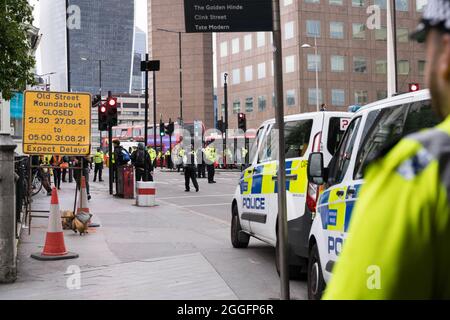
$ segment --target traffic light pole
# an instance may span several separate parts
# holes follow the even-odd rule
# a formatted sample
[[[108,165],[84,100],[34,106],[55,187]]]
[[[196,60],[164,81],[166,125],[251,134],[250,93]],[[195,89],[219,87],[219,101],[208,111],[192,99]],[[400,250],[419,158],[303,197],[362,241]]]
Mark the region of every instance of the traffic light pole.
[[[145,115],[144,136],[145,150],[146,150],[148,142],[148,113],[149,105],[148,98],[149,100],[148,85],[148,68],[146,68],[145,73]],[[148,181],[147,159],[147,158],[144,154],[144,181]],[[149,59],[149,55],[147,52],[146,57],[146,63]]]
[[[228,119],[228,91],[227,78],[228,74],[226,72],[224,75],[224,111],[225,115],[224,130],[224,138],[223,157],[223,164],[225,164],[226,160],[226,153],[227,139]]]
[[[153,137],[154,143],[154,147],[155,151],[157,150],[156,135],[157,130],[156,129],[156,71],[153,71],[153,133],[154,133]],[[161,149],[161,154],[162,152],[162,147]]]
[[[109,123],[108,126],[108,143],[109,163],[109,192],[111,196],[113,193],[113,180],[114,170],[113,172],[112,155],[113,152],[112,147],[112,127]]]

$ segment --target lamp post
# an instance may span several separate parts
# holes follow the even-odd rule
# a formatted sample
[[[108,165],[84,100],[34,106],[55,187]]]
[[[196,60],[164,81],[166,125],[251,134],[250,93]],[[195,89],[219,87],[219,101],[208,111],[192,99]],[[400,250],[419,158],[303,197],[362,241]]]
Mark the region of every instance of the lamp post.
[[[303,44],[301,47],[301,48],[306,49],[310,48],[314,48],[315,54],[315,72],[316,90],[316,111],[320,111],[319,104],[319,85],[318,76],[319,78],[318,69],[318,54],[317,41],[317,37],[314,37],[314,46],[312,46],[309,44]]]
[[[159,31],[178,34],[178,39],[179,59],[179,100],[180,108],[179,112],[180,116],[180,120],[179,122],[181,127],[183,127],[183,83],[182,56],[182,32],[178,31],[175,31],[161,28],[157,28],[158,32]]]

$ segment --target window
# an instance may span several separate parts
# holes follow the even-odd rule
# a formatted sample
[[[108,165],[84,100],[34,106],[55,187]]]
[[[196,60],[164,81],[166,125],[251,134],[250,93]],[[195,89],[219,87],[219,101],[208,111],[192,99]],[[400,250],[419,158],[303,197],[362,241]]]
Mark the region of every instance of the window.
[[[258,32],[257,35],[257,47],[261,47],[265,46],[266,40],[266,34],[263,32]]]
[[[228,43],[226,42],[222,42],[220,45],[220,56],[222,57],[226,57],[228,54]]]
[[[272,161],[277,159],[277,152],[278,148],[276,144],[278,140],[276,136],[276,131],[272,130],[273,126],[271,126],[265,133],[263,138],[262,138],[260,150],[258,156],[258,163]]]
[[[234,69],[232,72],[232,84],[235,85],[240,83],[240,69]]]
[[[293,55],[291,56],[289,56],[285,57],[285,71],[286,73],[290,73],[295,71],[295,56]]]
[[[252,34],[249,34],[244,36],[244,51],[247,51],[252,49]]]
[[[295,90],[293,89],[286,91],[286,102],[287,106],[295,106]]]
[[[253,97],[248,97],[247,99],[246,97],[245,107],[245,111],[248,112],[253,112]]]
[[[352,6],[355,7],[364,7],[364,2],[366,1],[362,0],[352,0]]]
[[[343,4],[343,0],[329,0],[329,4],[332,5],[338,5],[342,6]]]
[[[409,11],[409,0],[395,0],[396,2],[396,10],[399,11]]]
[[[368,92],[364,90],[357,90],[359,91],[355,91],[355,104],[358,105],[364,105],[368,103]]]
[[[287,40],[294,38],[294,22],[292,21],[290,22],[285,23],[284,30],[284,39]]]
[[[386,41],[387,39],[387,29],[386,27],[382,27],[379,29],[375,29],[375,40],[378,41]]]
[[[274,76],[274,62],[275,61],[271,60],[271,76]]]
[[[401,60],[399,61],[398,62],[398,67],[397,65],[398,70],[398,74],[401,75],[409,75],[410,67],[409,61],[405,60]]]
[[[397,31],[397,41],[401,43],[407,43],[409,40],[409,30],[406,28],[398,28]]]
[[[235,54],[239,53],[240,49],[239,44],[239,38],[236,38],[232,40],[232,54]]]
[[[424,8],[428,2],[428,0],[416,0],[416,11],[418,12],[422,12]]]
[[[251,66],[246,66],[244,69],[245,76],[245,80],[246,82],[254,80],[253,79],[253,66],[249,65]]]
[[[293,0],[284,0],[284,6],[287,6],[292,4],[293,2]]]
[[[316,94],[316,90],[315,88],[311,88],[309,89],[308,90],[308,104],[311,105],[316,105],[317,98]],[[322,90],[320,89],[318,89],[318,95],[319,105],[322,104]]]
[[[354,72],[359,73],[366,73],[367,71],[367,63],[366,58],[362,57],[354,57],[353,60],[353,66]]]
[[[345,133],[345,130],[346,129],[342,130],[341,122],[342,118],[334,117],[333,116],[330,120],[328,133],[327,148],[330,154],[334,155],[335,154],[340,143]],[[347,119],[348,122],[351,119]]]
[[[290,121],[285,123],[285,130],[284,134],[285,138],[285,155],[286,159],[293,158],[303,157],[306,153],[308,149],[311,137],[312,128],[313,124],[313,120],[310,119],[306,120]]]
[[[330,59],[331,61],[331,71],[334,72],[341,72],[345,71],[345,57],[343,56],[336,55],[332,55]]]
[[[123,103],[123,108],[137,108],[135,109],[139,108],[139,104],[137,103]]]
[[[307,36],[310,37],[320,37],[320,21],[316,20],[307,20],[306,23]]]
[[[240,112],[240,100],[234,100],[233,105],[233,114],[241,113]]]
[[[258,110],[260,111],[264,111],[266,108],[266,103],[267,105],[266,98],[265,96],[259,96],[258,99]]]
[[[365,24],[359,23],[353,23],[352,26],[352,31],[353,39],[364,40],[365,38]]]
[[[335,106],[345,106],[345,90],[341,89],[332,89],[331,91],[332,105]]]
[[[374,0],[374,5],[378,5],[377,6],[381,8],[379,9],[386,9],[387,7],[386,0]]]
[[[387,98],[387,91],[385,90],[377,90],[377,100],[381,100]]]
[[[366,122],[369,126],[366,135],[364,135],[357,158],[355,169],[355,179],[362,179],[365,166],[372,161],[387,147],[395,145],[402,137],[409,134],[420,130],[424,128],[429,128],[435,126],[439,121],[431,108],[431,104],[429,100],[419,101],[409,104],[375,110],[369,113],[368,118]]]
[[[361,121],[361,117],[358,117],[351,122],[348,127],[344,135],[342,142],[339,147],[331,161],[329,165],[329,176],[328,183],[330,186],[341,183],[346,173],[351,160],[355,144],[355,142]]]
[[[258,66],[258,79],[262,79],[266,77],[266,64],[264,63],[259,63]]]
[[[310,71],[316,71],[316,66],[319,72],[320,71],[321,71],[321,55],[309,54],[307,56],[307,70]]]
[[[320,3],[320,0],[305,0],[305,3]]]
[[[378,74],[386,74],[387,72],[387,60],[376,60],[375,65],[375,73]]]
[[[330,22],[330,38],[335,39],[344,39],[344,24],[341,22]]]
[[[423,76],[424,74],[425,76],[425,71],[426,61],[422,60],[419,60],[418,63],[418,71],[419,75]]]

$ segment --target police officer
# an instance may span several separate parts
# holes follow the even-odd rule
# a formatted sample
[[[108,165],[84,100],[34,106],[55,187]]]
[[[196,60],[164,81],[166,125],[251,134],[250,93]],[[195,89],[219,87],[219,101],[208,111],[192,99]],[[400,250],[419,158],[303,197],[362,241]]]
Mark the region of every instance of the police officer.
[[[198,149],[196,154],[198,163],[197,167],[198,173],[198,178],[206,178],[206,165],[204,153],[205,148],[198,148]]]
[[[197,193],[199,190],[199,186],[196,177],[197,159],[196,153],[193,147],[192,145],[190,152],[184,152],[183,155],[183,162],[185,181],[185,191],[188,192],[190,191],[190,181],[191,179]]]
[[[450,299],[450,257],[449,253],[450,239],[450,50],[450,0],[430,0],[424,12],[422,21],[417,30],[413,35],[414,40],[426,41],[427,63],[426,80],[431,92],[433,109],[444,121],[435,128],[407,136],[383,157],[373,161],[366,171],[366,183],[363,187],[354,211],[349,231],[350,235],[333,270],[334,274],[325,293],[325,299]]]
[[[207,160],[207,163],[208,183],[216,183],[216,181],[214,181],[215,169],[214,164],[217,159],[217,156],[216,151],[214,145],[210,144],[206,147],[205,151],[205,155]]]
[[[153,167],[157,166],[156,165],[156,161],[155,163],[157,156],[157,154],[155,149],[153,149],[153,147],[149,145],[148,148],[148,152],[151,160],[152,166]]]
[[[104,158],[104,154],[101,150],[101,148],[97,148],[97,151],[94,156],[94,175],[93,182],[96,182],[97,175],[98,173],[99,181],[99,182],[103,182],[102,178],[102,174]]]

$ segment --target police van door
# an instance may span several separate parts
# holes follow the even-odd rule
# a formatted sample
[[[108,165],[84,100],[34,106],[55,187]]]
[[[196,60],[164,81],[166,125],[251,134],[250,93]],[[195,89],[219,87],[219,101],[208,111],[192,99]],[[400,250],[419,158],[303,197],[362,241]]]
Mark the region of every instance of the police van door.
[[[362,117],[358,117],[351,122],[335,155],[331,161],[329,167],[328,189],[321,195],[318,206],[318,213],[321,217],[325,243],[323,243],[320,250],[322,255],[327,258],[323,262],[323,266],[327,272],[331,272],[332,268],[340,253],[345,239],[350,220],[354,202],[358,191],[353,179],[352,160],[356,156],[357,148],[357,140]]]
[[[274,227],[273,223],[274,219],[271,215],[276,215],[276,211],[272,207],[275,201],[276,206],[275,183],[273,178],[276,174],[277,167],[276,160],[277,149],[273,146],[277,143],[273,134],[273,124],[270,124],[262,137],[257,158],[257,162],[253,169],[253,173],[251,190],[251,194],[246,200],[245,210],[247,210],[247,215],[250,225],[251,232],[264,240],[269,240],[270,228]]]

